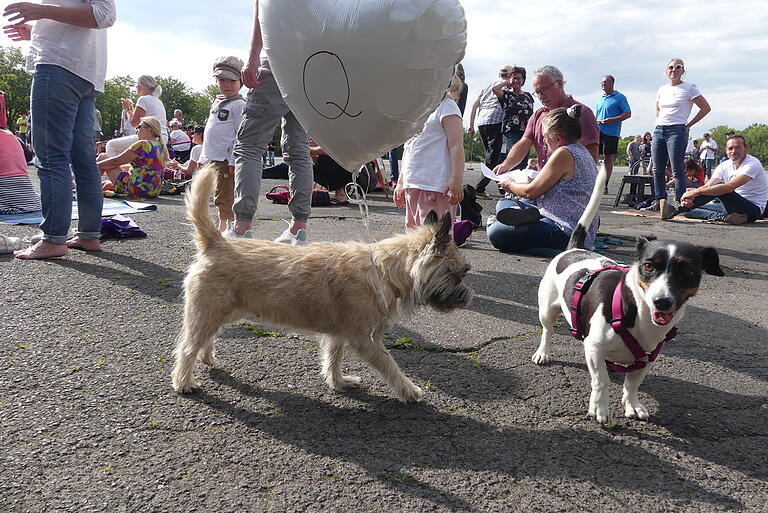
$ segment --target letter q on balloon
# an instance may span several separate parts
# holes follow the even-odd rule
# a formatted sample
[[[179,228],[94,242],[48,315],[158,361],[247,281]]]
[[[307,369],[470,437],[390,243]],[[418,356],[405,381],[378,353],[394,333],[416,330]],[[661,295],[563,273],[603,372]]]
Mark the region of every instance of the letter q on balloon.
[[[421,129],[426,119],[443,98],[455,65],[463,58],[466,44],[466,21],[463,8],[457,0],[260,0],[260,18],[264,47],[277,83],[288,106],[313,139],[344,168],[354,170],[399,145]]]

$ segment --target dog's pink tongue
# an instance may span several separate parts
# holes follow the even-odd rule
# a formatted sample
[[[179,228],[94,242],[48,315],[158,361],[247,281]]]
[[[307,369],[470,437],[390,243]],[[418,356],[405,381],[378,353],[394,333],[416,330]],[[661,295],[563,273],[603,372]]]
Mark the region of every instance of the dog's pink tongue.
[[[665,312],[655,311],[653,314],[653,319],[655,323],[661,325],[665,325],[671,322],[674,312]]]

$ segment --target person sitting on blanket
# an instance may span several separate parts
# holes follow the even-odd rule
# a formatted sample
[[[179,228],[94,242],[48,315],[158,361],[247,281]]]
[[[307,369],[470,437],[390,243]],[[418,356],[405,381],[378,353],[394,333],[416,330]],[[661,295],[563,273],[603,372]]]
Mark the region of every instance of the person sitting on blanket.
[[[164,168],[166,162],[169,158],[167,149],[161,138],[161,124],[157,118],[149,116],[141,118],[137,134],[139,139],[120,155],[113,157],[100,156],[98,163],[99,168],[105,173],[114,186],[114,193],[119,194],[124,194],[130,197],[147,198],[157,197],[160,193]],[[128,169],[122,169],[122,165],[129,165]]]
[[[0,214],[14,214],[41,210],[41,200],[33,186],[27,171],[27,163],[23,149],[16,137],[6,130],[0,130]]]

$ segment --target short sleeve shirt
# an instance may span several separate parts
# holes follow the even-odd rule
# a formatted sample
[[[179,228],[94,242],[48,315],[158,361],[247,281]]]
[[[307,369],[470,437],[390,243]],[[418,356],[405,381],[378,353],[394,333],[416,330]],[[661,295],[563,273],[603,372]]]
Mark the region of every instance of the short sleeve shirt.
[[[546,107],[540,107],[533,115],[528,122],[524,136],[532,140],[537,153],[537,157],[539,170],[543,169],[550,155],[550,151],[546,143],[541,127],[543,118],[550,110]],[[586,147],[590,145],[599,143],[599,131],[593,111],[588,107],[574,100],[571,95],[567,95],[567,98],[561,106],[566,108],[578,103],[582,106],[582,114],[580,118],[579,117],[582,130],[582,136],[579,142]]]
[[[599,121],[618,116],[625,113],[631,112],[627,99],[622,93],[615,91],[610,95],[601,97],[598,101],[596,111],[596,119]],[[609,136],[619,137],[621,132],[621,122],[609,124],[599,124],[599,128],[602,133]]]
[[[677,85],[671,85],[667,84],[658,88],[656,100],[659,108],[659,113],[656,122],[656,126],[667,126],[683,124],[687,123],[693,104],[693,100],[701,95],[696,85],[683,82]]]
[[[216,99],[212,105],[206,125],[202,154],[201,158],[207,162],[212,161],[227,161],[230,165],[234,165],[234,147],[245,107],[245,101],[241,98],[228,101],[228,99],[221,96]]]
[[[480,103],[477,116],[477,126],[491,125],[495,124],[502,123],[504,114],[501,105],[496,96],[491,89],[500,82],[497,81],[491,84],[482,91],[479,96]]]
[[[740,175],[746,175],[753,179],[735,189],[736,193],[756,205],[762,213],[768,203],[768,178],[762,165],[758,159],[748,154],[737,169],[731,160],[727,160],[717,166],[713,172],[711,177],[727,182]]]
[[[135,170],[142,170],[148,173],[162,173],[164,169],[164,152],[161,144],[156,141],[139,140],[130,146],[129,150],[137,154],[137,158],[133,159],[130,163]]]

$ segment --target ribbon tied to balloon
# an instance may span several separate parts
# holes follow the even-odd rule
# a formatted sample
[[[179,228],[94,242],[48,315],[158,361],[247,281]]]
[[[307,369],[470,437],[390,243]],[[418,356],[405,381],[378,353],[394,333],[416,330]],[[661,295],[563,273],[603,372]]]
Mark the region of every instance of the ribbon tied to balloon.
[[[450,82],[454,67],[463,57],[466,44],[466,22],[463,9],[457,0],[261,0],[260,5],[260,20],[264,45],[272,71],[286,103],[308,133],[331,157],[348,170],[354,170],[401,144],[420,130],[429,115],[441,101]]]

